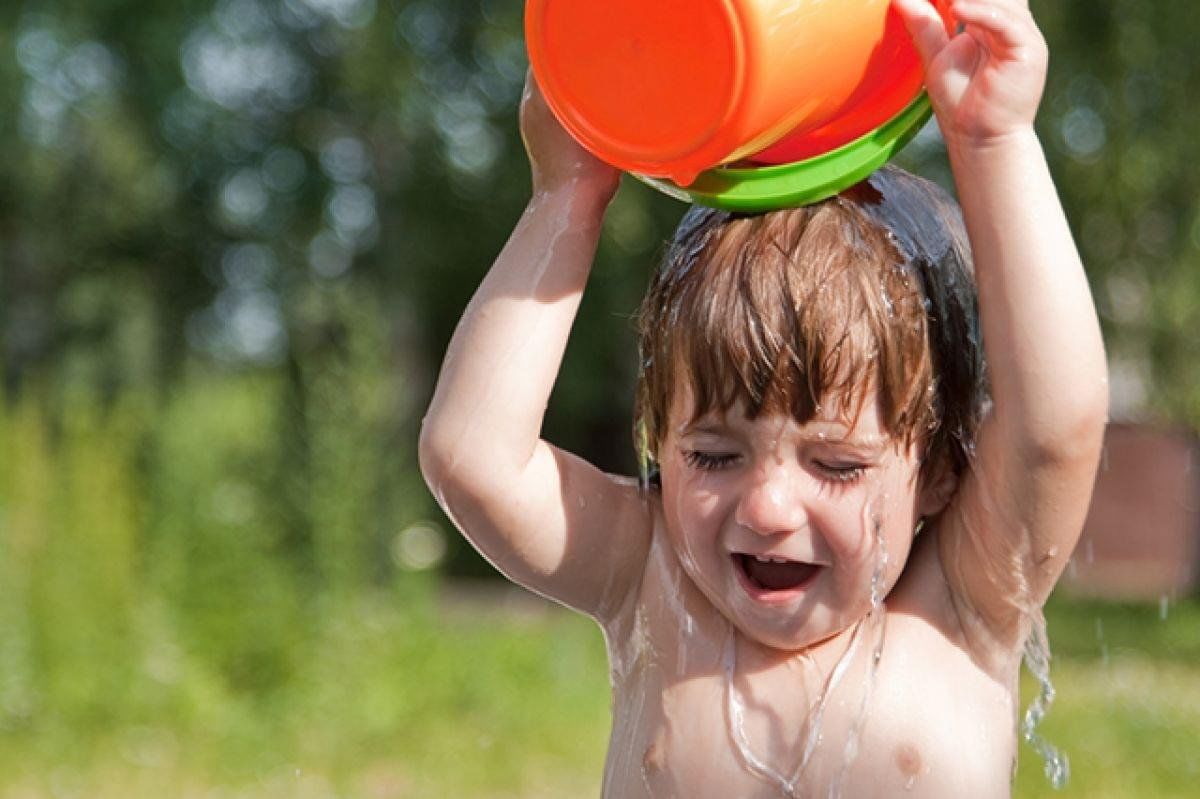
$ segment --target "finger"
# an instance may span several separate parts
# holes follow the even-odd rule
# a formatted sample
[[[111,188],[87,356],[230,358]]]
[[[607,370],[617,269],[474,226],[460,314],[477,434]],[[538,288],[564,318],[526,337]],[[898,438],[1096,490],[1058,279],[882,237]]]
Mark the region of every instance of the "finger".
[[[951,10],[956,20],[961,24],[976,31],[976,35],[982,33],[991,45],[998,44],[1005,48],[1014,49],[1030,45],[1037,40],[1038,34],[1031,17],[1026,9],[996,2],[981,2],[977,0],[959,0],[952,5]]]
[[[949,34],[941,17],[930,0],[892,0],[892,6],[900,16],[913,41],[923,64],[927,66],[937,54],[945,47],[949,40]]]
[[[968,78],[974,74],[983,55],[982,44],[977,37],[967,30],[954,37],[947,46],[942,56],[950,67],[948,73],[955,76]]]

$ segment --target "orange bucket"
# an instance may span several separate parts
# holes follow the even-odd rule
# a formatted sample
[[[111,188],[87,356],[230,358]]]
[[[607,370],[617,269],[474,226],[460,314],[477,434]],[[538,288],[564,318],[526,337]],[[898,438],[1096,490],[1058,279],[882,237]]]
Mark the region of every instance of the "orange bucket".
[[[598,157],[626,171],[668,179],[687,187],[704,170],[742,160],[773,165],[799,161],[830,151],[866,135],[897,115],[922,92],[921,62],[898,15],[890,9],[890,0],[527,0],[526,36],[532,69],[552,110],[571,134]],[[946,19],[949,0],[932,0]]]

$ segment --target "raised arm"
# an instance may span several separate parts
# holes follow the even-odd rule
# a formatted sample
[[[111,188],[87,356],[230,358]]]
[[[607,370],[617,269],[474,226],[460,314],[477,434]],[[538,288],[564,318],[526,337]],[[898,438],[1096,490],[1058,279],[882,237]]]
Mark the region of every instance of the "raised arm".
[[[419,449],[422,472],[440,504],[472,544],[511,580],[599,618],[609,616],[639,576],[649,540],[649,519],[633,482],[607,476],[584,461],[555,448],[539,438],[543,416],[596,250],[603,214],[616,189],[620,174],[580,149],[556,123],[531,77],[522,102],[522,132],[531,160],[534,194],[509,240],[469,304],[449,346],[432,402],[423,424]]]
[[[1041,607],[1063,570],[1079,536],[1090,499],[1107,417],[1108,392],[1105,357],[1098,322],[1085,274],[1033,126],[1046,75],[1047,49],[1024,0],[958,0],[951,8],[962,29],[948,34],[927,0],[893,0],[906,22],[925,64],[927,88],[945,138],[975,262],[982,331],[994,404],[979,431],[975,463],[964,477],[938,537],[942,560],[952,590],[970,617],[983,623],[1003,646],[1020,643],[1026,613]]]

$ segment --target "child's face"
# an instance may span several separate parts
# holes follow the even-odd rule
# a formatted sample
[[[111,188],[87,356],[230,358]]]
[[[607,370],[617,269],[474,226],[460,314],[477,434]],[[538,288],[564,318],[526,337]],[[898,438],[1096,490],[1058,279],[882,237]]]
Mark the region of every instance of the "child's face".
[[[663,502],[668,533],[685,569],[714,606],[748,637],[778,649],[800,649],[828,638],[861,620],[870,609],[872,582],[882,558],[874,527],[877,521],[887,562],[877,589],[881,598],[891,590],[908,556],[916,518],[929,510],[918,501],[919,452],[885,435],[874,402],[865,402],[857,418],[849,422],[824,414],[803,425],[784,415],[765,415],[748,421],[738,405],[725,415],[711,414],[694,422],[692,393],[680,384],[659,455]]]

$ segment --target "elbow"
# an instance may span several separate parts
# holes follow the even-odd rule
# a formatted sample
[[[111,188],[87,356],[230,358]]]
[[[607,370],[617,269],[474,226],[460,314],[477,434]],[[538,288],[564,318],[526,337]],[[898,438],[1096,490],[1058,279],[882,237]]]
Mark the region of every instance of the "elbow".
[[[440,489],[448,475],[452,473],[455,456],[456,443],[445,427],[427,415],[422,421],[418,444],[418,463],[423,479],[436,497],[440,494]]]
[[[1110,413],[1110,395],[1107,370],[1103,368],[1097,378],[1092,381],[1090,389],[1077,391],[1069,404],[1070,414],[1068,424],[1072,431],[1071,437],[1083,452],[1098,459],[1101,451]]]
[[[466,468],[460,463],[461,454],[458,450],[460,442],[456,431],[448,430],[427,416],[422,422],[418,443],[418,463],[421,474],[433,498],[453,525],[465,536],[470,538],[465,521],[472,516],[474,488],[464,476],[464,471],[469,471],[469,463]]]
[[[1092,464],[1092,469],[1099,460],[1109,417],[1109,400],[1107,379],[1095,382],[1096,389],[1088,391],[1078,391],[1059,401],[1058,413],[1052,414],[1053,424],[1043,426],[1041,434],[1033,438],[1031,444],[1036,456],[1033,460],[1046,464]]]
[[[480,441],[475,435],[468,435],[469,427],[444,423],[428,414],[422,422],[418,443],[418,465],[423,478],[436,501],[453,520],[463,511],[493,499],[506,497],[504,476],[512,471],[499,468],[500,459],[494,456],[495,448],[490,441]]]
[[[423,478],[437,500],[441,503],[444,483],[447,476],[452,472],[454,444],[441,426],[427,415],[422,421],[418,444],[418,465]]]
[[[1092,398],[1090,403],[1081,403],[1073,422],[1075,446],[1069,449],[1068,454],[1076,458],[1082,458],[1098,464],[1103,447],[1105,434],[1109,419],[1109,400],[1106,382],[1105,390]]]

